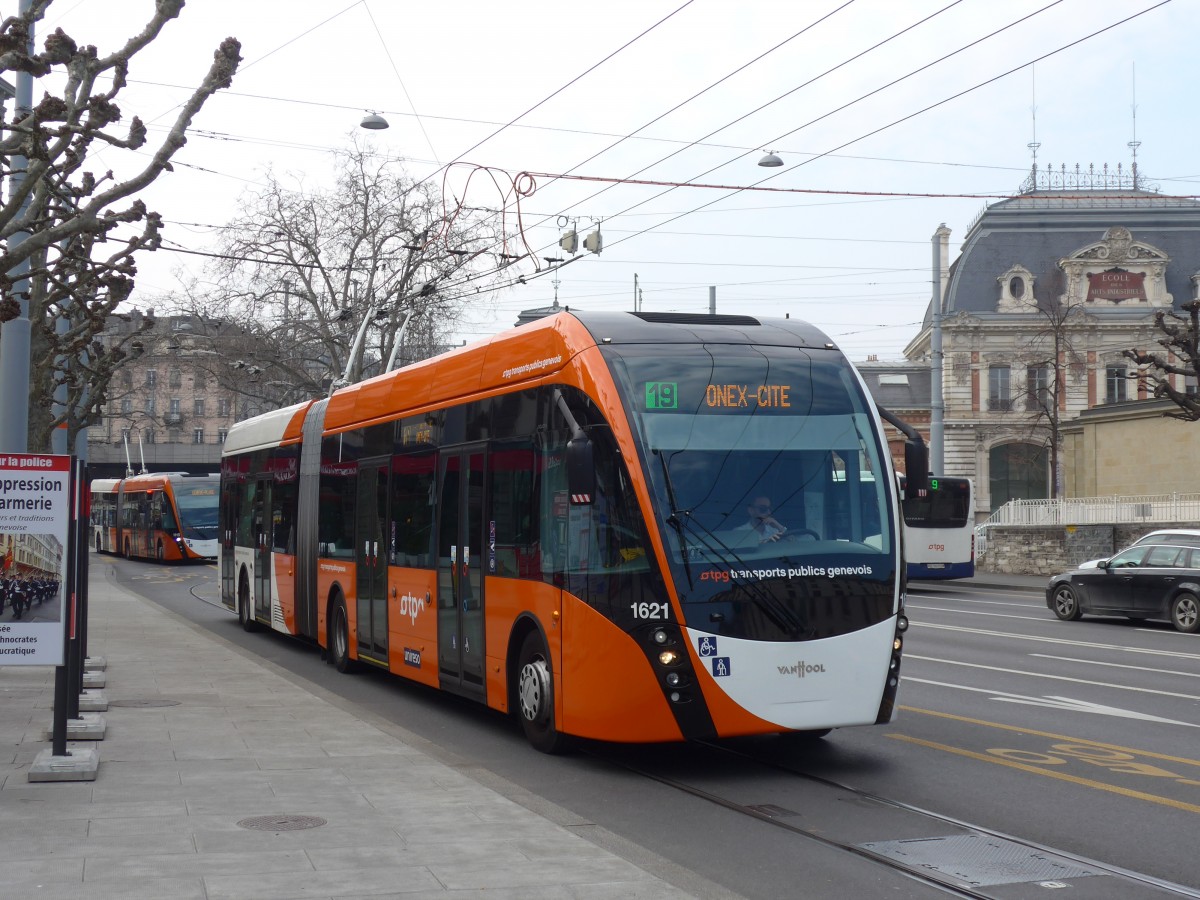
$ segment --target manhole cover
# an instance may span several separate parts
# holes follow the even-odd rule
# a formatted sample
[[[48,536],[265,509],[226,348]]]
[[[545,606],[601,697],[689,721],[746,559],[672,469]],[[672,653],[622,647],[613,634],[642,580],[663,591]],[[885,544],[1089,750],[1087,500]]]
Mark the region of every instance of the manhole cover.
[[[301,830],[319,827],[327,824],[327,820],[316,816],[296,815],[270,815],[246,818],[235,823],[240,827],[251,830],[273,831],[277,832],[284,831]]]
[[[159,698],[145,698],[141,699],[136,699],[114,700],[109,701],[109,706],[116,707],[141,708],[152,708],[176,706],[180,705],[181,701]]]
[[[1016,842],[976,833],[949,836],[874,842],[861,844],[862,848],[917,870],[934,871],[961,882],[976,886],[987,886],[1034,882],[1060,881],[1101,874],[1069,860]]]

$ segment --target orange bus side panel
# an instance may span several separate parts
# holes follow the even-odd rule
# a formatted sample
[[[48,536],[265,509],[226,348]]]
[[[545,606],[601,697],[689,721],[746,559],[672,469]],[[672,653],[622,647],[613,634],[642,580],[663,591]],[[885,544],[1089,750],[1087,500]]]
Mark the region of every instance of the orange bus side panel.
[[[336,391],[326,407],[325,427],[328,432],[337,432],[390,418],[383,410],[417,410],[429,404],[447,405],[480,392],[491,392],[544,379],[563,369],[581,348],[593,346],[595,342],[585,328],[573,319],[557,320],[546,319],[497,336],[489,341],[453,350],[437,358],[416,363],[399,371],[382,375]]]
[[[561,590],[555,586],[541,582],[508,578],[488,577],[485,581],[485,614],[486,694],[487,706],[508,713],[508,685],[506,667],[508,646],[513,624],[520,614],[529,613],[540,622],[547,640],[553,668],[556,675],[562,672],[561,636],[556,613],[560,612]],[[556,721],[562,721],[562,691],[556,693]]]
[[[389,670],[403,677],[434,687],[438,686],[436,583],[436,570],[389,567],[388,614],[388,642]]]
[[[563,663],[560,695],[563,709],[560,730],[575,735],[615,742],[680,741],[682,735],[649,661],[632,637],[586,604],[568,594],[563,595]]]
[[[353,560],[332,560],[319,558],[317,564],[317,635],[319,645],[326,649],[329,645],[327,627],[327,599],[335,585],[339,586],[345,599],[348,622],[349,636],[356,634],[356,612],[355,565]],[[349,642],[349,658],[357,658],[356,643],[352,638]]]
[[[163,555],[164,561],[171,562],[181,561],[185,559],[192,559],[191,555],[186,553],[181,545],[163,531],[154,531],[154,539],[156,542],[161,541],[163,545],[164,551]]]
[[[297,634],[295,612],[295,592],[296,588],[295,567],[295,555],[276,553],[273,556],[273,572],[275,580],[275,588],[279,600],[284,626],[288,634],[293,635]]]
[[[595,342],[584,328],[572,319],[561,328],[544,325],[535,328],[527,325],[482,348],[484,356],[477,374],[484,389],[490,390],[532,379],[540,379],[562,370],[568,363],[575,350],[572,345],[581,342],[589,346]]]

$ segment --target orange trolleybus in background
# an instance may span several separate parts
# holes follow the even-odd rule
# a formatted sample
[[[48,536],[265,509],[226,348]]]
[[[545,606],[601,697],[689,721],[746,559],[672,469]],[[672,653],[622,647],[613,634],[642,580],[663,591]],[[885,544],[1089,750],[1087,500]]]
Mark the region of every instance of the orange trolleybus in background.
[[[191,475],[183,473],[146,474],[120,479],[94,479],[90,484],[92,544],[96,551],[118,553],[128,558],[147,558],[165,562],[191,561],[217,558],[219,475]]]
[[[622,742],[652,742],[792,731],[813,732],[891,720],[898,683],[905,583],[896,482],[876,412],[855,369],[822,333],[795,320],[637,313],[561,313],[423,362],[233,426],[223,447],[220,558],[221,597],[249,630],[261,625],[316,641],[340,670],[366,664],[516,714],[533,746],[552,753],[568,735]]]

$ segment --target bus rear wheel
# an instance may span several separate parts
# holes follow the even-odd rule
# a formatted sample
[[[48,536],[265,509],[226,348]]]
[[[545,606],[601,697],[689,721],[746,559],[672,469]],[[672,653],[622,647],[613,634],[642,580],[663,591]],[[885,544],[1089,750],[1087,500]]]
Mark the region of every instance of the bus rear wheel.
[[[556,730],[554,718],[554,681],[550,658],[540,634],[531,631],[523,641],[518,659],[517,711],[527,739],[533,747],[543,753],[554,754],[563,752],[567,747],[567,738]]]
[[[334,600],[330,611],[328,640],[330,660],[339,672],[347,673],[353,670],[354,664],[349,655],[349,641],[348,618],[344,598],[339,594]]]
[[[257,624],[252,612],[252,600],[250,593],[248,579],[244,570],[239,580],[238,597],[238,616],[242,629],[247,632],[257,631]]]

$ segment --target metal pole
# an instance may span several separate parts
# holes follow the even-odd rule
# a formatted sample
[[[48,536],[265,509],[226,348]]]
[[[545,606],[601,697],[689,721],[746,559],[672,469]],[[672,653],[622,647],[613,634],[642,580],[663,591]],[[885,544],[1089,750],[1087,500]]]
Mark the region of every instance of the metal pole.
[[[68,696],[67,715],[70,720],[80,719],[79,703],[83,680],[83,665],[82,646],[79,636],[79,600],[81,593],[80,577],[86,577],[86,568],[81,568],[80,563],[85,557],[81,550],[86,544],[86,535],[83,511],[86,507],[83,494],[88,488],[83,476],[84,468],[78,460],[72,460],[73,505],[69,531],[69,590],[68,621],[64,624],[68,629],[65,661],[68,678]]]
[[[709,315],[716,315],[716,286],[709,286]]]
[[[18,316],[0,326],[0,451],[26,453],[28,442],[28,414],[30,399],[30,352],[31,325],[29,303],[29,263],[26,259],[12,268],[13,296],[21,307]],[[12,120],[17,123],[28,114],[32,106],[32,74],[19,70],[16,74],[16,110]],[[12,156],[13,168],[10,178],[10,197],[19,191],[24,183],[28,160],[23,156]],[[18,231],[8,239],[8,248],[12,253],[26,241],[27,233]],[[19,11],[22,15],[29,10],[32,0],[19,0]],[[28,199],[22,205],[17,218],[24,218],[28,209]],[[29,53],[34,51],[32,24],[29,31]]]
[[[74,417],[68,409],[69,395],[66,374],[70,363],[66,356],[60,354],[55,357],[55,373],[60,380],[54,386],[52,409],[52,418],[63,417],[63,422],[51,433],[51,453],[62,455],[69,453],[68,442],[70,424]],[[55,333],[61,347],[70,329],[75,306],[73,295],[68,295],[63,302],[63,306],[55,322]]]
[[[80,421],[80,426],[76,434],[74,454],[80,475],[82,487],[80,520],[84,535],[78,540],[79,550],[77,576],[77,605],[79,654],[80,664],[77,684],[75,688],[76,706],[83,691],[84,662],[87,658],[89,564],[90,560],[90,477],[88,467],[88,429],[83,421],[83,416],[76,416]],[[90,402],[90,388],[84,386],[77,412],[87,413]],[[85,367],[89,359],[89,353],[85,348],[80,354],[81,365]]]
[[[393,345],[384,373],[393,371],[407,326],[414,314],[416,310],[410,309],[405,312],[405,318],[400,328],[393,339]]]
[[[942,313],[947,273],[948,244],[950,231],[943,222],[934,233],[932,241],[931,355],[931,408],[929,461],[931,471],[935,474],[944,474],[944,423]]]

